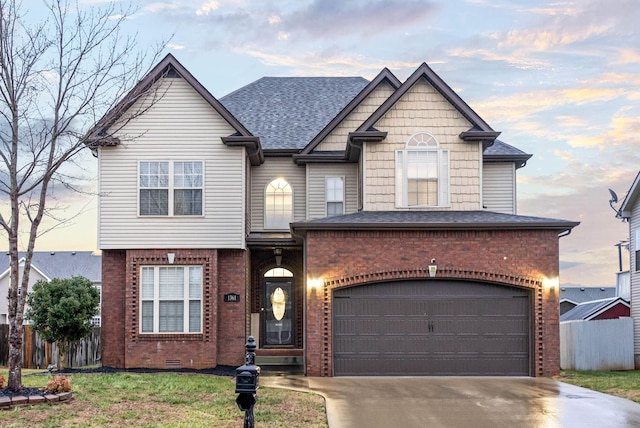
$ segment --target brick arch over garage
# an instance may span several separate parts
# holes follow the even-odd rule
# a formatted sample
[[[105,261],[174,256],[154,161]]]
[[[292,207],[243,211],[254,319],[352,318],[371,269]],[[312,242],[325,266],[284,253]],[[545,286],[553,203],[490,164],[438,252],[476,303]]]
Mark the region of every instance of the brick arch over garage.
[[[533,364],[533,376],[545,376],[544,352],[545,344],[543,339],[545,328],[543,301],[543,294],[544,290],[542,280],[538,278],[516,276],[505,273],[439,268],[435,278],[429,277],[428,269],[416,269],[383,271],[337,278],[324,279],[321,294],[315,297],[321,297],[322,312],[321,357],[320,373],[311,375],[333,376],[333,346],[332,339],[333,335],[332,316],[332,292],[335,290],[377,283],[410,280],[449,280],[468,281],[522,288],[531,290],[531,300],[533,305],[531,316],[533,320],[531,357]]]

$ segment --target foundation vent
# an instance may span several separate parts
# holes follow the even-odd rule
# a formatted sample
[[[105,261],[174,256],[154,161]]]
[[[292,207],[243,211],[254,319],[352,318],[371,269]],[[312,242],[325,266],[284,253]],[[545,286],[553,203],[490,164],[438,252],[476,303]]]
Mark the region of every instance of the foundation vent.
[[[182,368],[182,364],[181,360],[165,360],[165,368],[170,369],[177,369]]]

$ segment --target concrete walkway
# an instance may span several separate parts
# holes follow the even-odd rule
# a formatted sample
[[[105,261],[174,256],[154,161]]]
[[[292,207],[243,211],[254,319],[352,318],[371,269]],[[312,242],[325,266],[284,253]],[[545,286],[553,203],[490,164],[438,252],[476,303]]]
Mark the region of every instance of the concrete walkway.
[[[520,428],[589,427],[640,427],[640,404],[627,400],[544,378],[462,377],[364,377],[308,378],[300,376],[265,376],[260,379],[261,386],[276,387],[319,393],[326,398],[329,428],[449,427],[482,428],[516,427]]]

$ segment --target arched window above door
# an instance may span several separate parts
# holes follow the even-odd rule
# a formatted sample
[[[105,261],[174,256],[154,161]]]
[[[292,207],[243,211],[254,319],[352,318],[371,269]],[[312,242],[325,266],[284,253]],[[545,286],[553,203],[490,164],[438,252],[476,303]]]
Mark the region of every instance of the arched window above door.
[[[287,269],[279,267],[275,268],[273,268],[266,272],[264,275],[265,278],[289,277],[293,277],[293,273]]]
[[[293,193],[290,184],[281,177],[272,181],[266,186],[265,193],[265,211],[264,226],[266,230],[289,230],[289,224],[292,220],[293,214]]]

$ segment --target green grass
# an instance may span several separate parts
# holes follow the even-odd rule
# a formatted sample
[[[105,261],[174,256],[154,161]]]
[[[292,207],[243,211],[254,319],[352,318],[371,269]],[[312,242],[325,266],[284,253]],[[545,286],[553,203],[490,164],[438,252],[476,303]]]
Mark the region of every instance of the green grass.
[[[69,375],[75,400],[69,404],[32,406],[0,412],[0,427],[111,427],[115,426],[128,427],[241,427],[244,413],[239,410],[235,402],[234,382],[231,378],[196,374],[172,374],[168,373],[148,374],[119,373],[115,374],[85,374]],[[254,411],[256,426],[265,427],[327,427],[324,399],[317,395],[270,388],[260,387]],[[23,370],[23,386],[28,387],[44,387],[51,376],[28,375],[35,371]],[[0,371],[4,378],[8,377],[6,369]]]
[[[640,403],[640,371],[636,370],[632,371],[614,371],[610,372],[580,371],[565,371],[556,379],[564,382],[627,399]]]

